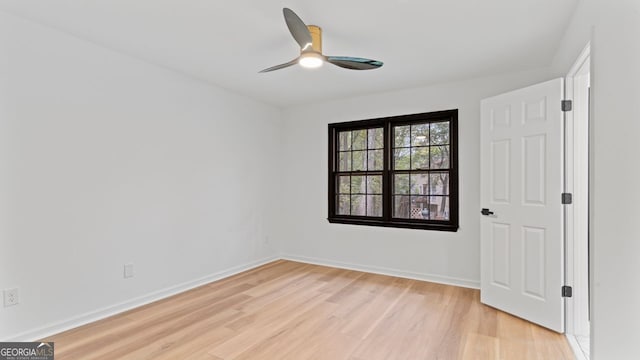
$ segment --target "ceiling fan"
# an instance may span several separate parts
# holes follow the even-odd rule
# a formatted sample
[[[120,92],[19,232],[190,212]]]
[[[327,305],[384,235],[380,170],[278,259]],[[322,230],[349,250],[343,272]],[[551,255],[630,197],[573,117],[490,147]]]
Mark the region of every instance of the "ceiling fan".
[[[322,29],[314,25],[306,25],[290,8],[283,8],[283,12],[286,24],[292,36],[300,46],[300,56],[293,60],[288,62],[264,69],[260,73],[268,72],[288,67],[296,64],[296,63],[306,68],[316,68],[321,66],[325,62],[344,68],[354,70],[364,70],[375,69],[380,67],[384,64],[379,61],[363,58],[339,56],[326,56],[322,54]]]

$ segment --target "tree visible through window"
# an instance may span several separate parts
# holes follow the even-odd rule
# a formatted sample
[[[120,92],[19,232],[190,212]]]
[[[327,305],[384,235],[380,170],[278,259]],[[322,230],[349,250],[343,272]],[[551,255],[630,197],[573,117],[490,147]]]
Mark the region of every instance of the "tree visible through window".
[[[329,124],[329,222],[335,222],[368,225],[406,227],[454,231],[458,228],[457,172],[457,110],[438,112],[333,124]]]

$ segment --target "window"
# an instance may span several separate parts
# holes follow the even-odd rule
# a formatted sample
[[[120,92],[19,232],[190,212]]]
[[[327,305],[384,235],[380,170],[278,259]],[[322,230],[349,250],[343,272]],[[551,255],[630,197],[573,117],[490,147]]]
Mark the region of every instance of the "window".
[[[458,231],[457,126],[457,110],[444,111],[341,123],[329,124],[329,222],[336,223],[413,228],[450,231]]]

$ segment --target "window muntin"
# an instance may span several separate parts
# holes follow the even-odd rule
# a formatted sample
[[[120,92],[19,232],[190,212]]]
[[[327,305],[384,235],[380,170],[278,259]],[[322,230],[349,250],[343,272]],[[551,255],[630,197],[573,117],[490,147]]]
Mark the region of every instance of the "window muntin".
[[[333,124],[329,124],[329,221],[332,222],[456,231],[458,227],[457,151],[457,110],[438,112]]]

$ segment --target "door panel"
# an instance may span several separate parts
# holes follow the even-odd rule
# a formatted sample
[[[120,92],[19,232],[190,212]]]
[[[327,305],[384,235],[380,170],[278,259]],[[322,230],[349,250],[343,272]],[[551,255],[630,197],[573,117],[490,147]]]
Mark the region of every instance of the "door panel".
[[[560,104],[563,92],[562,78],[554,80],[483,100],[481,106],[481,203],[484,208],[488,208],[494,213],[481,218],[481,299],[484,303],[559,332],[564,332],[564,303],[561,293],[563,278],[563,238],[561,193],[562,189],[563,119]]]
[[[524,193],[524,204],[529,205],[545,205],[546,163],[546,138],[545,134],[524,137],[522,140],[524,149],[521,163],[524,169],[523,185]]]
[[[492,277],[492,284],[503,287],[507,289],[511,287],[510,275],[511,271],[510,256],[510,226],[506,224],[493,223],[492,226],[492,238],[491,238],[493,266]]]
[[[499,203],[508,204],[510,201],[510,165],[511,144],[509,139],[502,140],[493,141],[491,145],[492,159],[492,194],[491,198],[493,203]]]
[[[528,227],[524,226],[522,229],[523,253],[523,277],[524,281],[523,288],[525,294],[537,298],[543,302],[545,299],[545,290],[546,286],[545,269],[545,229]]]

